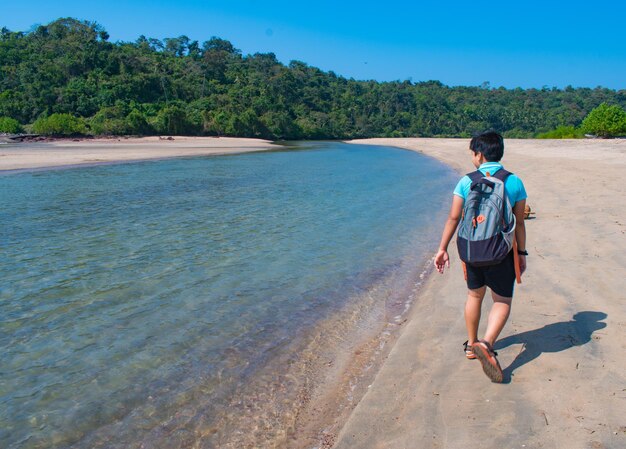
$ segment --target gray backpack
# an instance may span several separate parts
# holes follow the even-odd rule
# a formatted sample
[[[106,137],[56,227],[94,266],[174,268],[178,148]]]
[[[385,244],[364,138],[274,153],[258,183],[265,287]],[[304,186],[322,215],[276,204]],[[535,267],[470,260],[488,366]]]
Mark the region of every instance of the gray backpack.
[[[494,265],[504,260],[513,247],[514,232],[516,223],[512,208],[505,192],[504,182],[511,173],[503,169],[499,169],[494,175],[484,175],[478,170],[467,175],[472,181],[470,192],[465,200],[463,214],[458,228],[457,245],[461,260],[474,266],[483,266]]]

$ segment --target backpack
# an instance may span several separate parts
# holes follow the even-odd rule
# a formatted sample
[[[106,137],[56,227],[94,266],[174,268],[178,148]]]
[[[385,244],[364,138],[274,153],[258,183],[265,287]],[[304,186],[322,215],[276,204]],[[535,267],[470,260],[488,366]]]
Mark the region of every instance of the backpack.
[[[511,173],[501,168],[493,175],[487,174],[486,176],[478,170],[467,175],[471,180],[471,186],[470,191],[465,201],[462,217],[458,228],[457,245],[461,260],[468,264],[475,266],[483,266],[494,265],[504,260],[513,247],[514,232],[516,223],[512,208],[505,192],[504,182]]]

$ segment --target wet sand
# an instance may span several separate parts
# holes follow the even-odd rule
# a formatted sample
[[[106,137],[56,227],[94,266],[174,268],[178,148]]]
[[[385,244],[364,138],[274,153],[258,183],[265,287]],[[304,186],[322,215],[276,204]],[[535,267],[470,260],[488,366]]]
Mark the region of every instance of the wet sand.
[[[528,270],[516,290],[511,317],[496,346],[505,374],[505,384],[492,384],[483,373],[478,362],[466,360],[461,345],[466,339],[463,310],[466,289],[455,246],[450,243],[451,269],[443,275],[432,274],[410,313],[410,317],[372,384],[334,441],[336,449],[375,448],[611,448],[626,447],[626,201],[623,180],[626,167],[626,140],[506,140],[504,166],[524,179],[535,218],[526,222],[528,241]],[[356,140],[352,143],[394,146],[417,151],[436,158],[463,173],[472,171],[467,139],[398,139]],[[484,302],[482,332],[490,300],[489,295]]]
[[[275,149],[279,147],[266,140],[242,138],[216,137],[187,137],[175,136],[170,139],[160,137],[92,139],[64,139],[48,142],[33,142],[11,143],[0,145],[0,171],[32,169],[123,162],[181,157],[216,155]]]

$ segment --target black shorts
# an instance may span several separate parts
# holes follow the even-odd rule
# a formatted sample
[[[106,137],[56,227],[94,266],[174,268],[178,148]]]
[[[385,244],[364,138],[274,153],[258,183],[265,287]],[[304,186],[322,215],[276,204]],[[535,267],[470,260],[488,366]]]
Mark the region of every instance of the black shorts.
[[[515,272],[513,251],[511,251],[501,263],[495,265],[479,267],[473,266],[466,264],[467,274],[467,285],[469,289],[477,289],[486,285],[488,287],[497,294],[504,297],[512,297],[513,293],[516,276]]]

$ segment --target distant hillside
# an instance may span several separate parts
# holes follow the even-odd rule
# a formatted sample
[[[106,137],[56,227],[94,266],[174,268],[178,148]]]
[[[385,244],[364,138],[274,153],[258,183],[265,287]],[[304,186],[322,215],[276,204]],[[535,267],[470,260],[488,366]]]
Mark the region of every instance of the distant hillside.
[[[228,41],[215,37],[201,43],[182,36],[161,41],[142,36],[135,42],[111,43],[105,30],[97,23],[64,18],[26,32],[0,31],[0,117],[9,117],[27,125],[56,113],[70,114],[82,119],[75,129],[94,134],[171,134],[243,136],[276,139],[309,139],[387,136],[468,136],[477,131],[495,129],[510,137],[528,137],[562,126],[578,126],[589,111],[604,102],[626,108],[626,90],[617,91],[605,88],[515,89],[480,87],[448,87],[437,81],[413,83],[407,81],[381,82],[347,79],[297,61],[285,66],[272,53],[243,55]]]

